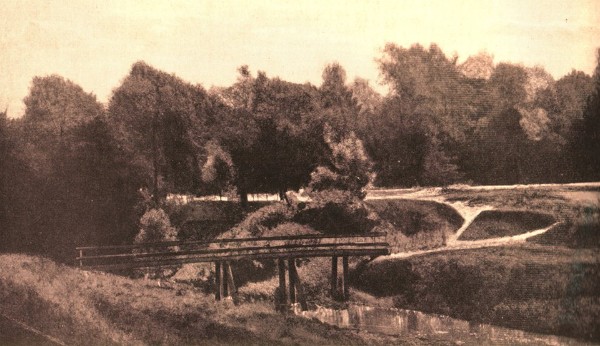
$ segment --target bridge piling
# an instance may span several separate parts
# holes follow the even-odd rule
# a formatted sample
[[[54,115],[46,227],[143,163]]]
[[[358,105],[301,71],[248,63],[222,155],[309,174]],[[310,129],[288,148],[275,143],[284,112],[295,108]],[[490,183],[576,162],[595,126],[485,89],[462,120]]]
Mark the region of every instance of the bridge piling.
[[[288,303],[288,296],[286,286],[286,267],[284,258],[279,258],[278,261],[279,283],[279,311],[285,311]]]
[[[294,304],[297,303],[296,298],[296,278],[297,274],[295,275],[294,276],[296,269],[296,259],[292,257],[288,259],[288,267],[289,289],[289,296],[290,304]]]
[[[220,279],[222,287],[222,296],[225,298],[229,297],[229,291],[226,268],[226,262],[221,262],[221,268]]]
[[[332,256],[331,269],[331,291],[330,293],[332,298],[335,299],[337,295],[337,286],[338,280],[337,282],[338,276],[337,270],[338,268],[338,260],[337,256]]]
[[[296,289],[297,300],[298,300],[301,307],[302,311],[307,311],[308,309],[307,303],[306,301],[306,297],[304,293],[301,281],[298,274],[295,261],[291,263],[293,264],[290,268],[291,273],[294,278],[294,285]]]
[[[223,278],[221,266],[221,262],[217,261],[215,263],[215,300],[220,301],[223,295],[223,284],[222,286]]]
[[[226,275],[227,279],[226,278],[227,288],[227,296],[233,298],[235,303],[237,296],[237,289],[236,287],[230,262],[226,260],[224,270],[226,271]]]
[[[348,260],[348,256],[343,256],[342,262],[343,264],[342,286],[343,295],[342,300],[346,302],[349,298],[349,290],[348,273],[349,269]]]

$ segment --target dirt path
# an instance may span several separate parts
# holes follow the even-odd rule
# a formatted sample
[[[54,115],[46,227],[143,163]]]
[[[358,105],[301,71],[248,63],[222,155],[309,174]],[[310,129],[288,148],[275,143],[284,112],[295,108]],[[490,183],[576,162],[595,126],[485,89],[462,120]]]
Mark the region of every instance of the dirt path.
[[[522,233],[517,235],[486,239],[466,241],[457,240],[467,228],[468,228],[481,212],[496,209],[492,206],[486,205],[469,206],[467,202],[458,201],[448,202],[441,193],[441,188],[431,188],[394,194],[393,190],[386,191],[385,195],[377,196],[367,196],[366,200],[385,199],[407,199],[433,201],[447,205],[455,209],[464,219],[463,225],[457,230],[453,236],[447,239],[446,246],[434,249],[394,253],[388,256],[379,257],[374,261],[381,261],[393,259],[404,258],[438,252],[471,249],[490,247],[501,246],[525,242],[528,238],[539,235],[544,233],[557,224],[556,223],[544,228]]]

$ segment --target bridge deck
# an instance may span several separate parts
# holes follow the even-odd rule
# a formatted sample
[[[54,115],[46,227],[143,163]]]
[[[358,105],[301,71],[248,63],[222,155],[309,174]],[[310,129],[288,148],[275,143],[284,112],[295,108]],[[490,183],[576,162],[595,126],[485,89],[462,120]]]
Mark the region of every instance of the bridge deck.
[[[135,268],[161,267],[174,266],[187,263],[264,259],[319,257],[376,256],[389,254],[389,244],[385,242],[385,233],[368,233],[364,234],[337,236],[317,235],[284,236],[272,237],[228,239],[222,239],[211,241],[182,242],[178,241],[170,242],[94,247],[78,247],[79,255],[76,259],[83,269],[116,270]]]
[[[296,259],[311,257],[332,257],[331,297],[340,298],[338,290],[338,257],[342,257],[341,299],[347,300],[349,295],[348,286],[348,256],[376,256],[390,254],[389,245],[385,240],[385,233],[367,233],[341,236],[315,235],[283,236],[255,238],[221,239],[210,241],[183,242],[179,241],[96,247],[78,247],[79,256],[75,258],[82,269],[111,270],[119,270],[137,268],[155,268],[175,266],[187,263],[215,262],[215,298],[219,301],[222,297],[235,296],[237,291],[230,262],[239,260],[278,259],[279,295],[276,299],[280,310],[284,310],[288,302],[294,303],[299,300],[302,308],[307,309],[300,278],[296,269]],[[286,286],[286,270],[290,276]]]

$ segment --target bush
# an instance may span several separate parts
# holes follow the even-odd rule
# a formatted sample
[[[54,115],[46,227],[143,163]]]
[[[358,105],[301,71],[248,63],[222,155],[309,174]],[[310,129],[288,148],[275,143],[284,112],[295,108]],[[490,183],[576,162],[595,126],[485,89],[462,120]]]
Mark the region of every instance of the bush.
[[[177,230],[173,227],[172,227],[168,216],[164,210],[160,209],[150,209],[144,214],[140,220],[140,224],[141,228],[134,241],[136,243],[143,243],[169,241],[177,240]],[[177,267],[169,270],[158,269],[148,270],[133,270],[136,275],[142,274],[146,276],[157,277],[166,277],[171,276],[176,273]],[[166,249],[151,250],[147,249],[135,249],[134,251],[146,252],[151,251],[160,252]],[[177,250],[177,247],[169,247],[173,250]]]
[[[177,239],[177,233],[176,228],[172,227],[168,216],[163,209],[151,209],[145,213],[140,220],[141,229],[135,238],[135,243],[155,242],[166,241],[171,241]]]

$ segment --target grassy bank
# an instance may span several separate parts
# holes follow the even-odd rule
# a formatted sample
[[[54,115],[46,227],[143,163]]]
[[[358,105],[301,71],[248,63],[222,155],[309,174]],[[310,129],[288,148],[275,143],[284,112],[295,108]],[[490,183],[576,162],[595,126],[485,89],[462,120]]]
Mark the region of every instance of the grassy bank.
[[[481,212],[473,222],[460,236],[458,240],[476,240],[512,236],[547,227],[551,225],[555,222],[554,218],[550,215],[538,212],[522,211],[491,210]]]
[[[427,249],[436,248],[445,245],[446,239],[457,231],[464,221],[455,209],[447,205],[430,201],[426,201],[395,199],[387,200],[368,200],[364,202],[382,219],[390,225],[386,227],[388,231],[387,240],[390,244],[393,252]]]
[[[0,311],[68,344],[96,344],[100,345],[121,344],[245,344],[387,344],[426,344],[435,343],[437,339],[422,339],[409,337],[393,338],[383,337],[361,332],[342,330],[314,321],[290,315],[277,314],[270,303],[246,303],[236,306],[228,302],[215,302],[213,297],[189,286],[172,283],[158,285],[156,281],[134,280],[109,274],[82,271],[41,258],[22,255],[0,255]]]
[[[523,211],[550,215],[557,221],[561,223],[560,227],[555,227],[545,234],[528,239],[529,242],[547,245],[567,246],[573,248],[600,248],[600,192],[595,189],[563,188],[556,188],[546,189],[524,190],[513,190],[471,191],[449,190],[444,193],[444,197],[450,201],[462,201],[474,205],[489,205],[499,209],[519,210]]]
[[[530,244],[520,246],[491,248],[446,252],[412,257],[407,259],[378,261],[365,268],[355,281],[356,285],[366,291],[381,297],[392,297],[397,307],[440,313],[463,319],[478,321],[537,332],[562,335],[598,341],[600,337],[600,262],[596,250],[579,250]]]

